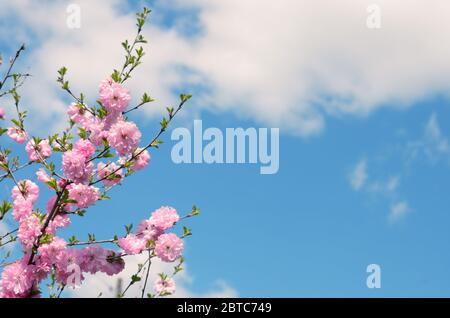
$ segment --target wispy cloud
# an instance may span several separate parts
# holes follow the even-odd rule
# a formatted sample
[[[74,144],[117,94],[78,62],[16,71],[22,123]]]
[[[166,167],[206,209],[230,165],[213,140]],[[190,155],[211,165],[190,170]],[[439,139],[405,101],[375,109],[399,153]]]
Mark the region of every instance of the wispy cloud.
[[[368,176],[367,171],[367,163],[365,159],[363,159],[358,162],[354,167],[350,173],[348,177],[351,186],[355,191],[359,191],[365,184],[367,180]]]
[[[401,219],[411,211],[411,209],[407,201],[400,201],[402,202],[397,202],[391,205],[390,209],[389,220],[392,223],[399,221]]]
[[[398,201],[399,196],[398,191],[400,184],[400,176],[396,175],[385,178],[369,178],[368,171],[368,163],[367,159],[361,159],[354,167],[348,177],[350,185],[354,191],[363,191],[364,194],[374,196],[383,201],[391,202],[391,205],[389,209],[388,220],[390,223],[394,223],[401,219],[406,214],[410,211],[409,204],[405,201]]]
[[[369,192],[376,194],[382,194],[388,196],[394,194],[400,185],[400,177],[398,176],[391,176],[384,180],[379,180],[371,182],[367,187]]]
[[[443,134],[439,125],[438,118],[436,113],[432,113],[426,124],[424,129],[423,134],[420,139],[409,143],[408,142],[407,149],[411,161],[417,158],[423,154],[430,162],[434,163],[438,162],[441,158],[449,158],[450,154],[450,147],[448,139]]]

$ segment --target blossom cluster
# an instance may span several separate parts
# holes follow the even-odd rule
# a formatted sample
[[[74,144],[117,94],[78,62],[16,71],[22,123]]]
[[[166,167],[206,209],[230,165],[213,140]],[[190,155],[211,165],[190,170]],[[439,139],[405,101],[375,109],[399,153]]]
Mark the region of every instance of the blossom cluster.
[[[173,233],[165,233],[181,219],[173,207],[162,207],[153,212],[150,217],[139,224],[136,233],[129,233],[124,237],[111,241],[121,247],[121,252],[102,248],[93,242],[83,249],[75,247],[57,234],[57,230],[71,225],[70,216],[78,210],[88,208],[100,200],[104,191],[122,182],[126,171],[136,171],[144,169],[150,163],[150,155],[146,148],[140,148],[141,134],[137,125],[124,117],[123,113],[126,109],[131,98],[128,90],[118,83],[109,78],[100,84],[100,100],[102,104],[103,114],[99,115],[82,103],[74,103],[69,106],[67,112],[71,123],[86,133],[73,143],[61,144],[61,140],[55,138],[41,139],[29,139],[27,132],[19,127],[9,127],[6,134],[14,141],[20,144],[27,142],[25,148],[29,161],[43,165],[36,173],[37,180],[57,193],[48,201],[45,214],[35,207],[40,194],[40,187],[30,179],[19,180],[12,190],[12,216],[19,224],[17,235],[23,250],[23,258],[6,266],[2,273],[0,283],[0,297],[35,297],[39,295],[39,283],[53,273],[57,283],[63,285],[74,285],[74,274],[78,273],[76,284],[80,284],[84,278],[83,274],[101,272],[111,275],[121,272],[124,267],[123,256],[142,253],[146,249],[165,262],[173,262],[179,258],[183,250],[183,240]],[[154,286],[156,293],[174,293],[175,285],[173,278],[158,279]],[[62,176],[49,166],[46,160],[50,158],[54,151],[62,151],[61,164]],[[116,162],[101,160],[105,150],[114,149],[116,153]],[[5,119],[5,111],[0,108],[0,118]],[[95,186],[101,182],[104,190]]]
[[[173,262],[180,257],[183,250],[183,240],[173,233],[164,233],[169,229],[180,219],[175,209],[171,207],[161,207],[161,208],[153,212],[150,218],[141,222],[138,227],[136,234],[129,234],[125,237],[118,240],[119,245],[126,253],[131,255],[140,253],[145,249],[154,244],[155,246],[154,250],[156,255],[163,261],[168,262]]]
[[[149,218],[141,221],[134,234],[129,226],[125,236],[99,241],[90,233],[88,242],[81,242],[74,236],[65,239],[60,230],[70,226],[73,217],[85,215],[86,210],[101,200],[109,199],[108,192],[116,186],[122,184],[126,177],[147,167],[152,159],[148,150],[162,143],[157,139],[166,130],[167,126],[191,95],[180,94],[181,102],[177,109],[167,108],[169,119],[163,118],[160,131],[148,145],[141,146],[142,134],[137,124],[128,118],[128,113],[153,100],[145,93],[139,105],[129,109],[131,98],[130,92],[124,85],[130,74],[141,62],[144,51],[138,44],[146,42],[141,32],[150,9],[144,8],[143,12],[137,14],[138,34],[133,43],[122,42],[126,55],[122,71],[115,70],[112,75],[101,82],[96,106],[87,106],[81,93],[79,98],[73,94],[65,77],[67,70],[64,66],[58,72],[57,82],[75,100],[67,108],[68,126],[62,133],[50,136],[44,139],[31,136],[25,128],[24,122],[28,112],[20,110],[18,89],[29,74],[10,73],[16,60],[25,47],[21,47],[13,58],[3,80],[0,80],[0,96],[11,95],[15,101],[16,118],[0,107],[0,137],[4,134],[24,149],[28,161],[22,164],[19,156],[13,156],[11,150],[0,148],[0,182],[8,178],[14,183],[11,192],[11,198],[0,203],[0,221],[9,212],[18,225],[17,229],[0,237],[0,247],[12,242],[18,241],[23,254],[17,261],[0,264],[2,271],[0,275],[0,297],[10,298],[29,297],[39,297],[42,293],[40,286],[44,281],[53,289],[56,285],[60,295],[65,287],[75,287],[81,285],[87,274],[103,273],[112,276],[122,272],[125,266],[124,257],[147,252],[149,265],[151,258],[158,258],[164,262],[177,262],[172,276],[161,273],[153,286],[155,295],[148,293],[148,297],[169,295],[175,292],[174,275],[181,270],[183,246],[183,238],[191,234],[189,229],[184,227],[182,237],[175,234],[172,228],[183,218],[198,215],[196,207],[189,215],[181,217],[173,207],[164,206],[151,213]],[[37,167],[34,177],[20,178],[15,173],[30,166]],[[140,280],[135,277],[143,269],[139,266],[139,272],[133,276],[130,285]],[[54,193],[48,199],[42,198],[47,191]],[[5,91],[5,84],[12,80],[12,87]],[[103,248],[101,244],[110,244],[111,249]],[[12,125],[2,128],[3,124],[10,121]],[[147,279],[145,281],[141,297],[146,289]],[[3,242],[8,235],[10,241]],[[45,207],[39,207],[42,201]],[[119,296],[123,297],[127,289]]]

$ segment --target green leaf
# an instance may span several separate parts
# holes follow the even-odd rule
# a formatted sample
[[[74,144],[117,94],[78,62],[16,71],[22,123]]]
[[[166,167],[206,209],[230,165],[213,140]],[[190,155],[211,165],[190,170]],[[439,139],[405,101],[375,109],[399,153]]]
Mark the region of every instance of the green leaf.
[[[67,72],[67,68],[65,67],[63,67],[58,70],[58,74],[63,77]]]
[[[120,74],[118,70],[114,70],[111,76],[112,79],[117,83],[121,82],[120,81]]]
[[[79,130],[78,134],[80,138],[85,139],[87,138],[87,133],[86,129],[80,127]]]
[[[16,119],[11,119],[11,122],[15,124],[17,127],[22,128],[22,126],[20,122]]]
[[[52,179],[48,182],[46,182],[47,185],[56,191],[58,190],[57,182],[56,179]]]
[[[53,239],[53,235],[46,233],[44,234],[43,234],[39,240],[39,243],[42,244],[47,244],[51,243]]]
[[[162,130],[166,130],[168,126],[169,122],[165,117],[164,117],[160,123],[161,127]]]
[[[151,147],[158,148],[160,147],[158,146],[164,143],[163,141],[158,139],[159,140],[155,140],[151,145]]]
[[[135,274],[136,275],[134,275],[131,277],[132,283],[133,284],[137,282],[141,281],[141,277],[139,277],[139,276]]]
[[[184,226],[183,229],[183,237],[186,237],[192,235],[192,233],[191,229],[188,228]]]
[[[180,94],[180,99],[183,104],[189,100],[192,96],[192,94]]]
[[[200,209],[194,205],[192,208],[191,214],[192,216],[196,216],[200,214]]]
[[[130,234],[131,231],[133,227],[133,224],[129,224],[131,225],[125,225],[126,233],[129,234]]]
[[[7,201],[5,199],[0,207],[0,213],[2,219],[6,213],[11,210],[13,206]]]
[[[104,193],[104,195],[103,193],[99,199],[100,200],[107,200],[111,199],[108,195]]]
[[[80,242],[75,236],[71,236],[69,239],[69,243],[72,245],[73,245]]]
[[[90,234],[89,232],[88,237],[88,241],[91,242],[95,242],[96,240],[95,234]]]
[[[153,99],[146,93],[144,93],[142,97],[141,102],[142,104],[152,102],[155,100]]]

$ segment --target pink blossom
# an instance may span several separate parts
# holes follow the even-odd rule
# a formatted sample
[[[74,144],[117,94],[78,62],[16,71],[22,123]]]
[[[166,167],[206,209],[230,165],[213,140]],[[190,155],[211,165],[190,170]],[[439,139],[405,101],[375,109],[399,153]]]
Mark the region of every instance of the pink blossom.
[[[41,257],[41,261],[51,265],[55,264],[57,261],[58,256],[65,250],[67,245],[65,240],[61,238],[57,237],[54,237],[51,243],[41,245],[38,249],[38,253],[39,252]]]
[[[126,109],[130,100],[130,95],[128,90],[124,88],[121,84],[115,82],[108,79],[101,83],[100,90],[100,99],[102,104],[109,113],[120,113]]]
[[[46,140],[41,140],[36,146],[35,140],[31,140],[27,143],[26,147],[26,151],[28,155],[30,161],[41,161],[41,159],[45,159],[51,156],[52,152],[52,149],[50,145],[48,140],[44,139]]]
[[[108,136],[108,132],[105,126],[104,122],[96,118],[87,126],[87,128],[90,133],[90,134],[89,138],[92,143],[97,146],[101,146],[104,139],[105,140],[106,140]]]
[[[53,235],[55,235],[57,229],[60,228],[64,228],[70,225],[71,223],[69,216],[65,214],[61,215],[60,214],[56,215],[52,221],[50,221],[48,226],[45,232]]]
[[[56,259],[56,278],[57,282],[64,284],[72,283],[73,284],[78,282],[75,280],[68,283],[68,278],[75,274],[76,269],[80,270],[79,276],[78,276],[80,280],[79,283],[84,279],[83,275],[81,274],[84,258],[82,250],[72,249],[66,249],[61,251],[58,255]],[[75,287],[74,285],[70,287]]]
[[[12,198],[15,200],[20,197],[28,201],[28,200],[33,204],[35,203],[39,196],[39,188],[36,184],[29,180],[23,180],[18,182],[18,186],[13,187],[12,192]]]
[[[89,159],[95,152],[96,149],[94,145],[88,140],[80,139],[75,144],[73,150],[83,155],[85,159]]]
[[[100,192],[98,188],[91,186],[80,184],[73,184],[68,187],[69,193],[69,198],[76,201],[77,208],[86,208],[95,203],[100,197]]]
[[[166,206],[164,206],[160,208],[153,212],[150,218],[150,224],[151,224],[155,227],[160,229],[164,231],[172,227],[175,223],[179,221],[179,216],[174,208]]]
[[[22,244],[25,249],[29,249],[32,248],[37,238],[42,233],[41,228],[42,230],[42,225],[38,216],[32,213],[30,216],[21,220],[18,231],[18,237]]]
[[[155,240],[157,239],[159,235],[163,234],[163,230],[154,226],[150,221],[151,220],[143,220],[139,225],[137,230],[137,234],[138,236],[146,241]]]
[[[49,263],[49,260],[44,258],[40,255],[36,255],[34,259],[36,280],[40,281],[46,278],[51,271],[52,269],[52,265],[53,264]],[[28,259],[29,259],[30,255],[27,254]]]
[[[122,238],[121,237],[118,241],[119,246],[124,250],[124,252],[130,255],[138,254],[142,252],[145,248],[146,246],[146,242],[144,239],[140,238],[133,234],[128,234],[126,237]]]
[[[90,273],[94,274],[100,271],[105,273],[109,275],[113,275],[121,272],[124,268],[125,264],[122,258],[116,256],[115,252],[110,250],[104,249],[99,246],[90,246],[78,251],[76,255],[72,256],[74,262],[80,267],[81,271]],[[62,257],[60,262],[58,263],[57,267],[63,270],[67,262],[67,257]]]
[[[35,269],[33,265],[29,265],[24,261],[22,260],[9,265],[5,267],[2,274],[1,283],[0,282],[2,291],[1,296],[3,298],[16,298],[27,297],[32,288],[35,283],[34,273]]]
[[[111,147],[115,149],[119,155],[126,155],[130,154],[138,147],[141,137],[141,133],[136,125],[132,122],[119,121],[110,128],[109,134],[107,139]]]
[[[23,144],[27,139],[27,133],[23,130],[19,128],[15,127],[10,127],[9,129],[8,127],[7,135],[12,139],[18,143]]]
[[[72,103],[69,107],[67,112],[71,120],[76,123],[82,125],[80,126],[86,127],[92,121],[93,117],[93,116],[90,112],[86,110],[84,106],[74,103]]]
[[[4,109],[0,107],[0,119],[4,119],[5,117],[5,110]]]
[[[24,219],[31,215],[33,211],[33,205],[31,201],[27,200],[26,201],[23,197],[19,197],[13,201],[13,210],[12,215],[15,220],[19,222]]]
[[[81,261],[82,259],[81,266],[83,271],[93,274],[101,270],[106,263],[106,250],[98,246],[88,246],[81,251]]]
[[[65,187],[68,184],[68,180],[64,179],[59,179],[57,182],[57,186],[61,188]]]
[[[176,290],[176,286],[175,282],[173,278],[164,277],[160,277],[155,281],[154,288],[155,292],[159,295],[165,295],[174,294]]]
[[[183,250],[183,240],[179,238],[176,234],[172,233],[163,234],[157,239],[155,247],[155,253],[162,261],[167,262],[172,262],[176,260],[176,259],[180,257]]]
[[[122,169],[116,170],[120,167],[113,163],[112,163],[107,166],[107,165],[101,162],[99,162],[97,168],[99,180],[100,179],[107,178],[103,180],[102,181],[104,185],[109,187],[117,184],[121,182],[123,178],[123,171]],[[111,173],[116,172],[113,174]]]
[[[47,183],[51,181],[52,179],[43,168],[40,168],[36,173],[37,176],[39,181],[43,183]]]
[[[107,78],[102,81],[101,82],[99,88],[99,92],[106,90],[114,83],[116,82],[110,77],[109,77]]]
[[[136,171],[138,171],[144,169],[149,163],[151,158],[149,152],[146,150],[143,151],[143,152],[139,154],[136,158],[133,159],[133,162],[131,168]],[[137,148],[139,149],[136,149],[135,153],[138,153],[142,151],[142,148]]]
[[[106,254],[106,262],[100,270],[110,276],[120,273],[124,268],[125,267],[125,263],[123,259],[121,257],[117,257],[113,251],[108,251],[104,254]]]
[[[84,183],[88,182],[92,172],[93,166],[92,162],[86,163],[86,159],[83,153],[72,150],[73,151],[68,151],[64,153],[62,161],[63,167],[63,171],[66,177],[67,177],[76,183]]]
[[[108,113],[103,120],[104,126],[104,130],[108,130],[116,123],[121,120],[123,120],[123,116],[121,112],[117,112],[119,113]]]

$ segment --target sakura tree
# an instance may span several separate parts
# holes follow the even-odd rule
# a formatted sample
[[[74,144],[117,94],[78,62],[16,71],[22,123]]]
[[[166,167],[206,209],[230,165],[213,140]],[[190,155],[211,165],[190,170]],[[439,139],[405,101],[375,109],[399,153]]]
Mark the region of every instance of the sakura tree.
[[[14,105],[16,112],[8,113],[0,107],[0,138],[9,138],[23,147],[22,153],[16,154],[10,149],[0,146],[0,183],[8,183],[12,188],[10,196],[0,204],[0,222],[14,222],[18,226],[0,236],[1,264],[0,297],[40,297],[43,293],[44,285],[49,287],[49,297],[60,297],[64,288],[73,288],[82,283],[86,274],[104,273],[113,276],[124,270],[126,256],[144,253],[146,261],[138,267],[125,289],[117,297],[124,297],[131,286],[140,281],[142,285],[141,297],[155,297],[171,295],[175,290],[174,275],[182,270],[183,239],[192,234],[189,228],[183,227],[181,236],[174,233],[174,226],[183,220],[199,214],[199,209],[194,206],[187,214],[180,216],[174,207],[164,206],[157,209],[133,231],[132,226],[126,226],[126,234],[99,240],[91,233],[86,241],[81,241],[74,235],[66,239],[57,235],[60,229],[70,227],[72,218],[84,216],[93,205],[109,199],[108,192],[119,184],[124,184],[126,178],[148,166],[151,158],[150,151],[159,147],[162,134],[192,95],[181,94],[178,108],[166,107],[167,115],[161,120],[159,130],[146,144],[137,125],[130,119],[134,112],[154,100],[146,93],[137,105],[130,107],[131,97],[126,82],[141,63],[145,53],[142,46],[146,41],[141,31],[151,10],[145,8],[137,16],[137,34],[132,41],[124,40],[125,59],[123,65],[100,83],[98,99],[95,106],[88,105],[84,95],[74,93],[67,78],[68,70],[63,66],[58,72],[57,82],[73,101],[67,108],[68,124],[64,131],[44,138],[31,135],[25,124],[27,113],[21,106],[20,89],[30,75],[14,71],[16,63],[25,47],[21,47],[7,64],[0,60],[4,75],[0,83],[0,96],[5,102],[8,98]],[[147,291],[150,266],[154,258],[174,264],[173,273],[160,273],[152,292]],[[38,207],[38,200],[42,187],[48,187],[53,194],[45,207]],[[21,250],[20,257],[13,259],[15,255],[8,247],[18,241]],[[104,244],[117,247],[112,249],[106,249]]]

